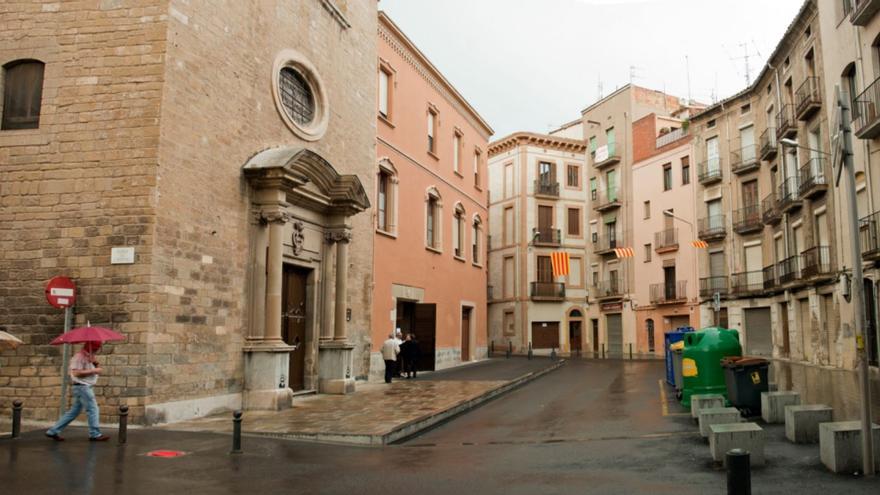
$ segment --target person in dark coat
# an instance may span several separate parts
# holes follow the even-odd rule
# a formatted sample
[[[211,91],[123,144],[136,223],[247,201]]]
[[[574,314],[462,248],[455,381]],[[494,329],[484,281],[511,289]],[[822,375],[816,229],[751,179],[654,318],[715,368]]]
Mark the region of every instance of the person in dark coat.
[[[401,345],[401,354],[405,368],[404,370],[408,378],[416,378],[418,362],[420,355],[419,344],[414,334],[410,333],[407,336],[405,341]]]

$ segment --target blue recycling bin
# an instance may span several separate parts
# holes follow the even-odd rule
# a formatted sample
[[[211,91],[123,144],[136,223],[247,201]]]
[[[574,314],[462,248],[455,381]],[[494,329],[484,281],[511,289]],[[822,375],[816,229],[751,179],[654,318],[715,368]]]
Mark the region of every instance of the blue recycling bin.
[[[670,351],[670,345],[683,340],[686,333],[695,331],[693,327],[680,327],[676,329],[665,333],[664,349],[666,365],[666,382],[673,387],[675,386],[675,381],[673,363],[673,357]]]

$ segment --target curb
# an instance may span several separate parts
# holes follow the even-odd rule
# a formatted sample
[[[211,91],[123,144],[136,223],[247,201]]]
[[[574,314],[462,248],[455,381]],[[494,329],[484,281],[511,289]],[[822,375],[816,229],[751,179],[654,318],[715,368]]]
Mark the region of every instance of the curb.
[[[243,436],[256,437],[267,437],[303,441],[376,447],[385,446],[405,440],[441,423],[473,409],[489,401],[560,368],[567,362],[563,358],[559,361],[541,370],[528,373],[473,398],[464,400],[442,411],[427,414],[421,417],[396,426],[387,432],[379,434],[290,433],[271,433],[243,432]]]

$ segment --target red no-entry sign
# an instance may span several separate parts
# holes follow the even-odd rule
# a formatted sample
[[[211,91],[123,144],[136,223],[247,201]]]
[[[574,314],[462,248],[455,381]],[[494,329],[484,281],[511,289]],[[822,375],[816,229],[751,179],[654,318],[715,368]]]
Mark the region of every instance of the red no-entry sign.
[[[56,276],[49,280],[45,289],[45,293],[49,304],[57,308],[65,308],[73,306],[75,302],[75,284],[70,278],[62,276]]]

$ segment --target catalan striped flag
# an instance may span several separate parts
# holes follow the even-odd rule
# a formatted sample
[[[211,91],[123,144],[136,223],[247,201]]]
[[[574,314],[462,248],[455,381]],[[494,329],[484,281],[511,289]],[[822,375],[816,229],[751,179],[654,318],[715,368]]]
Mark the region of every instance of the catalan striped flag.
[[[619,248],[615,248],[614,251],[617,258],[629,258],[634,257],[634,249],[627,247],[623,247]]]
[[[565,252],[553,252],[551,255],[551,260],[553,276],[557,277],[569,274],[569,254]]]
[[[700,240],[695,240],[691,242],[692,246],[699,249],[704,249],[708,248],[708,243],[704,241]]]

